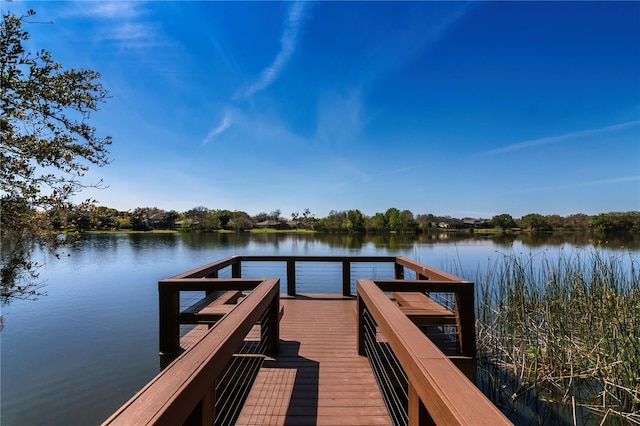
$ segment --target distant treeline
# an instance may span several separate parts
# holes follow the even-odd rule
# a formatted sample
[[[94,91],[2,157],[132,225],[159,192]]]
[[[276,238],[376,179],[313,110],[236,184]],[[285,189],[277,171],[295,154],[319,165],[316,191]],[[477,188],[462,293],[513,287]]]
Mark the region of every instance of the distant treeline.
[[[597,215],[573,214],[565,217],[558,215],[544,215],[533,213],[517,218],[505,213],[488,218],[459,218],[429,214],[414,215],[411,211],[394,208],[368,216],[356,209],[345,211],[331,211],[326,217],[318,218],[307,209],[301,213],[293,212],[286,218],[279,209],[269,213],[263,212],[252,216],[243,211],[235,211],[197,207],[184,212],[167,211],[154,207],[140,207],[130,211],[119,211],[112,208],[86,203],[69,210],[52,211],[46,212],[57,230],[78,231],[103,230],[134,230],[138,231],[161,230],[171,230],[209,232],[225,230],[241,231],[259,228],[284,230],[289,229],[302,229],[332,233],[388,232],[407,233],[427,232],[433,230],[448,231],[478,229],[502,230],[506,232],[523,231],[533,232],[566,231],[640,232],[640,211],[602,213]]]

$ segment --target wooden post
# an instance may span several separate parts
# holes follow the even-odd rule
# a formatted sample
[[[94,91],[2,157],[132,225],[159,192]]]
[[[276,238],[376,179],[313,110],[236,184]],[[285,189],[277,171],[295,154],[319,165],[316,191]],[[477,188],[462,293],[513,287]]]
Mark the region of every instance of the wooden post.
[[[218,278],[219,274],[219,272],[217,269],[205,277],[206,278]],[[205,295],[208,296],[215,292],[216,290],[213,288],[209,287],[205,292]]]
[[[364,314],[366,309],[366,305],[358,293],[357,304],[357,347],[358,355],[362,356],[366,356],[365,345],[365,327]]]
[[[290,296],[295,297],[296,293],[296,281],[295,260],[287,260],[287,294]]]
[[[234,263],[232,265],[232,278],[241,278],[241,262],[239,259]]]
[[[161,281],[158,288],[159,292],[159,350],[161,356],[170,357],[176,357],[182,350],[180,346],[180,326],[177,319],[179,312],[179,291],[174,284],[163,284]]]
[[[270,326],[264,327],[265,324],[261,324],[261,339],[265,344],[267,354],[277,354],[279,350],[279,314],[280,306],[279,291],[274,297],[268,308],[267,318],[264,320]]]
[[[418,426],[435,425],[434,421],[433,421],[421,400],[415,388],[411,382],[409,382],[408,405],[408,426]]]
[[[475,324],[474,303],[474,283],[460,283],[458,289],[455,294],[454,305],[454,311],[456,314],[456,318],[458,330],[459,346],[461,355],[476,358]]]
[[[348,260],[342,261],[343,265],[342,271],[343,273],[343,296],[351,296],[350,288],[351,272],[351,262]]]
[[[201,402],[202,408],[202,426],[214,426],[216,413],[215,411],[216,397],[216,385],[215,380],[208,392],[204,394]]]
[[[394,266],[394,278],[399,280],[403,280],[404,278],[404,268],[401,264],[395,263]]]

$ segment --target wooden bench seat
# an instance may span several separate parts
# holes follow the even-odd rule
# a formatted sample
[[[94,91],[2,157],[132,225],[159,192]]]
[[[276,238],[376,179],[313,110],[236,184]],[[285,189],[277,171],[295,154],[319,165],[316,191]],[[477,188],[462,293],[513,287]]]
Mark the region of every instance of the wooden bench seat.
[[[427,296],[426,294],[419,292],[394,292],[392,296],[398,304],[401,311],[417,325],[422,326],[456,325],[456,318],[454,312],[446,308]]]
[[[210,294],[198,302],[183,311],[179,314],[181,323],[186,324],[191,324],[214,323],[221,319],[226,314],[237,305],[238,301],[243,295],[241,291],[218,291]]]
[[[184,351],[194,345],[205,335],[209,328],[240,303],[244,297],[241,291],[223,291],[213,293],[209,295],[185,310],[180,315],[180,321],[184,324],[198,324],[180,338],[180,345]],[[284,306],[280,305],[278,316],[278,321],[281,320],[284,314]],[[259,334],[258,329],[252,331],[253,334]]]

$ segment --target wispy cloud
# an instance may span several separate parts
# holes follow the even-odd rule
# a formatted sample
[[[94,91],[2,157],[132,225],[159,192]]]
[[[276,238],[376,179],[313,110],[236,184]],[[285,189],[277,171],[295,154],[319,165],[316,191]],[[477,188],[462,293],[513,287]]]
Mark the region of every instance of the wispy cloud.
[[[141,5],[145,2],[124,2],[120,1],[116,2],[112,1],[100,2],[88,2],[76,2],[73,11],[73,15],[82,15],[88,17],[99,19],[120,19],[125,18],[129,19],[142,14]]]
[[[509,152],[544,145],[561,142],[568,140],[586,136],[608,133],[640,125],[640,120],[635,120],[600,128],[578,131],[561,135],[529,140],[517,143],[500,148],[478,153],[481,155],[495,154]]]
[[[393,175],[403,173],[420,168],[420,166],[409,166],[407,167],[399,168],[381,173],[380,172],[377,176]]]
[[[158,25],[143,18],[146,13],[144,1],[135,2],[113,1],[102,2],[86,1],[73,2],[73,7],[69,8],[65,15],[71,17],[80,17],[97,21],[102,24],[97,26],[94,35],[100,41],[117,42],[122,48],[134,49],[157,46],[165,43],[160,42],[160,31]]]
[[[610,185],[639,181],[640,183],[640,174],[635,176],[630,176],[606,179],[601,180],[589,181],[555,185],[553,186],[530,188],[522,188],[517,190],[518,193],[529,192],[536,192],[565,189],[573,189],[593,186]]]
[[[203,141],[201,145],[205,145],[215,138],[215,137],[229,128],[232,124],[232,117],[231,110],[227,109],[219,125],[218,125],[211,130]]]
[[[306,5],[306,1],[300,1],[292,4],[289,11],[283,34],[280,41],[281,47],[272,64],[262,71],[258,79],[248,87],[237,92],[232,99],[236,100],[249,98],[259,91],[263,90],[273,83],[280,73],[295,51],[299,34],[303,23]]]

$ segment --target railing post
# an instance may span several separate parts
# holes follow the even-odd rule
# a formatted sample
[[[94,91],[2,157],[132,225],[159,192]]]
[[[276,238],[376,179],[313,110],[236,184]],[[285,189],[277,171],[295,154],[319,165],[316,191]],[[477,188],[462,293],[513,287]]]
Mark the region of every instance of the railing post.
[[[261,324],[261,339],[264,343],[266,348],[266,353],[271,354],[276,354],[279,350],[279,315],[280,305],[279,292],[277,292],[273,298],[269,306],[266,321],[269,325],[265,328],[265,324]]]
[[[343,261],[343,266],[342,270],[343,274],[343,296],[351,296],[350,288],[351,274],[351,263],[348,259]]]
[[[403,280],[404,278],[404,266],[398,263],[394,263],[394,279]]]
[[[219,272],[217,269],[210,274],[205,277],[206,278],[212,278],[217,279],[219,276]],[[210,287],[205,291],[206,296],[208,296],[215,292],[216,291],[214,288]]]
[[[362,356],[366,356],[365,345],[365,322],[364,317],[366,305],[358,292],[357,303],[357,349],[358,355]]]
[[[408,388],[408,426],[420,426],[435,425],[435,424],[421,400],[413,384],[409,380]]]
[[[454,312],[456,312],[456,318],[458,330],[458,335],[461,355],[475,358],[476,354],[475,325],[474,302],[474,283],[460,283],[458,290],[455,294],[454,305]]]
[[[158,287],[159,293],[159,349],[161,357],[170,358],[176,357],[182,350],[180,346],[180,326],[177,320],[179,312],[179,291],[175,284],[168,284],[160,282]]]
[[[294,297],[296,294],[296,281],[295,260],[287,260],[287,295]]]
[[[215,380],[206,394],[205,393],[202,399],[201,406],[202,404],[202,426],[214,426],[216,413],[215,411],[216,397],[216,385]]]
[[[237,261],[232,264],[232,278],[241,278],[241,260],[238,259]]]

